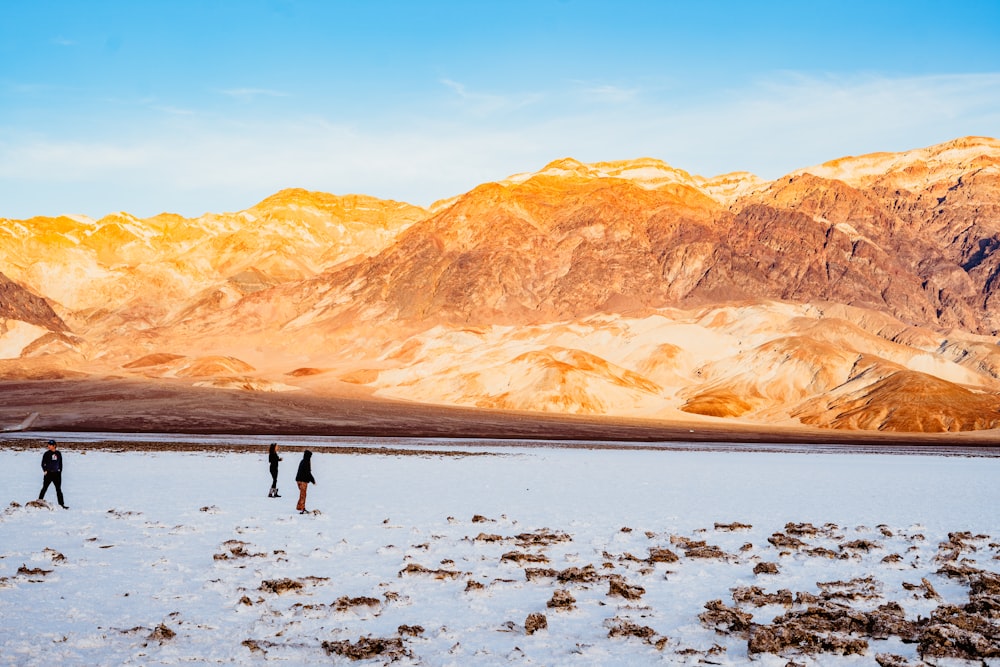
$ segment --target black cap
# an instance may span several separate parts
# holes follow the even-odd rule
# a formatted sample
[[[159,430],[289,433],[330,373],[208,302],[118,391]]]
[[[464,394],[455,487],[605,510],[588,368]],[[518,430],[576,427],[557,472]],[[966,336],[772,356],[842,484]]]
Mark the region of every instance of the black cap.
[[[55,441],[50,439],[49,441],[48,439],[47,445],[55,445],[56,443]]]

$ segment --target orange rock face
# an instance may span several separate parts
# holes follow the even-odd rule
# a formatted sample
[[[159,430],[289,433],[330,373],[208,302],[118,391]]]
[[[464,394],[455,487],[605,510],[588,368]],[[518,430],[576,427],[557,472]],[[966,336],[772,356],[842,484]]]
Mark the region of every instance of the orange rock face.
[[[209,214],[193,221],[168,214],[144,220],[120,212],[97,221],[82,218],[0,220],[0,265],[13,281],[0,277],[0,353],[42,366],[90,374],[123,373],[158,381],[251,391],[301,390],[319,395],[360,392],[410,401],[497,409],[652,419],[721,419],[853,429],[944,431],[998,428],[1000,382],[1000,141],[971,137],[911,152],[842,158],[769,182],[738,173],[706,179],[651,159],[590,164],[565,159],[501,182],[485,184],[429,210],[368,197],[285,190],[238,214]]]

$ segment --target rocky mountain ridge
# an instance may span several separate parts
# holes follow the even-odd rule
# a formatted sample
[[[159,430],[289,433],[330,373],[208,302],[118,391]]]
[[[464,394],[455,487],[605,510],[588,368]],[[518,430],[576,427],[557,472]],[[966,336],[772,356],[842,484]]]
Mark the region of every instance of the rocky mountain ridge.
[[[1000,141],[970,136],[925,149],[842,158],[768,182],[742,172],[705,179],[653,159],[586,164],[567,158],[536,171],[485,184],[426,210],[396,202],[287,189],[238,214],[210,214],[191,221],[168,213],[142,221],[122,212],[97,221],[71,217],[0,221],[0,268],[26,289],[47,298],[75,336],[71,351],[31,352],[25,344],[15,356],[24,364],[55,355],[82,372],[126,373],[172,381],[191,377],[190,368],[216,368],[198,383],[255,390],[352,391],[439,404],[659,419],[735,419],[853,429],[958,430],[1000,427],[1000,289]],[[920,404],[920,415],[898,408]]]

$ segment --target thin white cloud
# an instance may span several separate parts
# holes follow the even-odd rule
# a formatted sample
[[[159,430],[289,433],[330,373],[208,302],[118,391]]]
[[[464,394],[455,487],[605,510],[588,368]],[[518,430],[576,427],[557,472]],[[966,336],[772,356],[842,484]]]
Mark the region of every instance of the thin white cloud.
[[[472,112],[485,115],[519,110],[536,104],[546,97],[540,93],[487,93],[470,91],[466,85],[449,79],[441,79],[440,83],[453,91],[457,99],[463,103],[466,109]]]
[[[49,182],[55,189],[60,181],[91,180],[95,175],[108,176],[122,169],[127,170],[147,166],[155,156],[151,144],[126,146],[107,142],[57,141],[38,139],[21,144],[10,145],[11,142],[0,142],[0,179],[36,180]]]
[[[585,85],[581,89],[582,95],[590,101],[601,103],[620,104],[631,102],[636,100],[640,92],[638,88],[624,88],[614,85],[605,84],[603,85]]]
[[[270,89],[254,88],[236,88],[234,89],[225,89],[218,91],[223,95],[234,98],[241,101],[247,102],[262,97],[279,98],[288,97],[287,93]]]
[[[166,105],[150,105],[151,109],[173,116],[193,116],[197,114],[197,112],[191,109],[177,107]]]

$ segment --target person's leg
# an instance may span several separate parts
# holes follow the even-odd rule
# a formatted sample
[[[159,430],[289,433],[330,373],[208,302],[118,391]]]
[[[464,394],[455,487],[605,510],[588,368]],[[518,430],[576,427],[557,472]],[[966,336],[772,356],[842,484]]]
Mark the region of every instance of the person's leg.
[[[272,465],[270,469],[270,473],[272,477],[272,489],[277,489],[278,469],[276,465]]]
[[[60,506],[65,506],[64,498],[61,489],[61,473],[52,473],[53,478],[52,482],[55,487],[57,495],[57,500]]]
[[[43,477],[43,485],[39,494],[38,499],[43,500],[49,486],[51,482],[50,474],[45,474]]]
[[[307,482],[301,482],[297,482],[299,490],[299,497],[296,509],[300,511],[305,510],[306,504],[306,499],[308,484]]]

